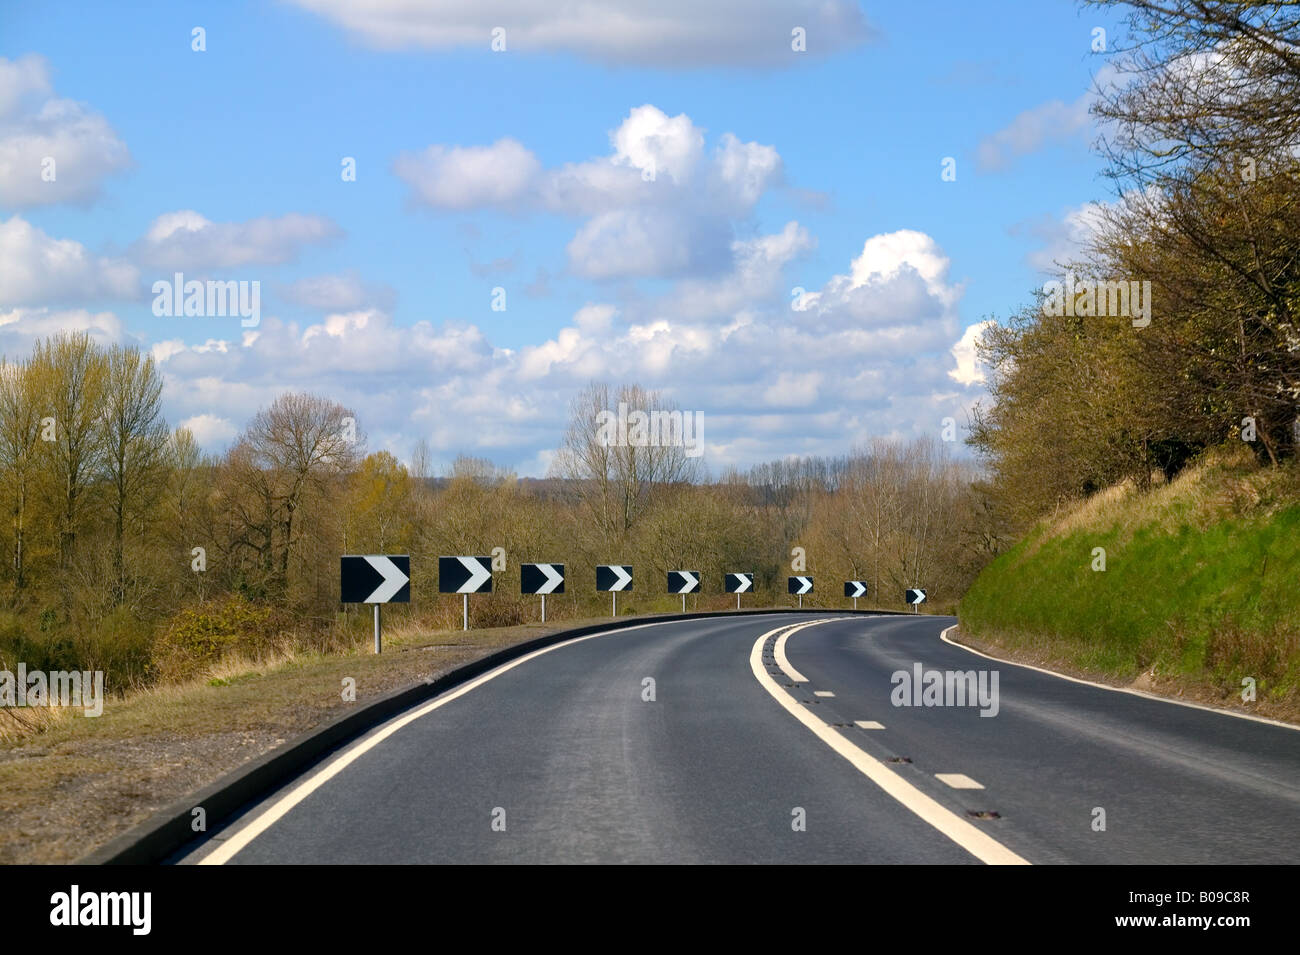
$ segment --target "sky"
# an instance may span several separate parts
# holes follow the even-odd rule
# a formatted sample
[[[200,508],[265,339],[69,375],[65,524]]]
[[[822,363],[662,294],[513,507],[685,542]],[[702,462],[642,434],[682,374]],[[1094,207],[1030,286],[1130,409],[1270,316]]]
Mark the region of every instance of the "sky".
[[[367,447],[407,459],[423,437],[438,468],[467,453],[534,477],[547,474],[577,393],[591,381],[643,385],[699,417],[709,472],[801,454],[839,455],[879,438],[957,435],[985,390],[973,343],[983,325],[1026,303],[1086,236],[1089,211],[1112,192],[1095,151],[1090,90],[1120,32],[1114,13],[1060,1],[856,3],[851,0],[632,0],[628,2],[521,0],[287,0],[102,4],[0,0],[0,352],[17,360],[39,339],[69,329],[151,350],[164,377],[165,415],[215,454],[227,448],[257,410],[285,391],[312,391],[354,410]],[[177,274],[185,282],[246,282],[244,314],[169,314]]]

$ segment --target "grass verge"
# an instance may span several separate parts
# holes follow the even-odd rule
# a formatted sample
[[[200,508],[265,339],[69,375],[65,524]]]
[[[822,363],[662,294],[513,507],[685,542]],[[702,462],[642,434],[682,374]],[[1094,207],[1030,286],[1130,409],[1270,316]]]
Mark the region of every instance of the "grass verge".
[[[1135,687],[1294,722],[1300,721],[1300,545],[1300,476],[1295,467],[1263,470],[1242,454],[1220,450],[1170,483],[1143,494],[1127,484],[1107,490],[1054,519],[1045,521],[983,571],[959,607],[962,640],[987,652],[1116,685]]]

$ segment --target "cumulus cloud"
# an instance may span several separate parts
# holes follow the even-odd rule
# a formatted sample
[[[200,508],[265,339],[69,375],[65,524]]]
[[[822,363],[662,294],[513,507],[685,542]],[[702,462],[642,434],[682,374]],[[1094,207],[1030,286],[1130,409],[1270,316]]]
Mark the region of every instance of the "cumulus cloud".
[[[20,209],[65,202],[89,202],[99,194],[103,179],[130,166],[130,153],[106,119],[80,103],[54,96],[45,59],[31,53],[16,60],[0,58],[0,205]]]
[[[135,244],[133,253],[143,265],[171,269],[229,268],[256,265],[280,265],[295,260],[304,246],[323,243],[341,236],[341,230],[328,218],[293,213],[278,217],[263,217],[242,222],[214,223],[193,210],[179,210],[160,215],[153,221],[144,237]]]
[[[235,423],[224,417],[206,413],[192,416],[180,422],[179,426],[188,429],[201,447],[214,447],[228,445],[239,433],[239,428]]]
[[[541,167],[536,157],[516,140],[504,138],[489,146],[450,147],[433,145],[418,153],[402,153],[394,162],[394,173],[412,188],[415,200],[440,209],[462,209],[514,202],[527,194],[533,186]]]
[[[93,255],[82,245],[74,240],[53,238],[17,215],[0,224],[0,305],[47,304],[103,299],[134,299],[140,295],[138,270],[128,262]]]
[[[329,19],[375,47],[394,49],[415,47],[437,49],[464,47],[489,52],[494,30],[502,27],[508,52],[566,52],[607,64],[679,68],[720,66],[785,67],[860,46],[876,35],[857,3],[847,0],[713,0],[705,5],[689,0],[624,0],[618,4],[589,0],[560,4],[537,0],[483,0],[469,5],[453,0],[366,0],[292,0],[300,6]],[[792,49],[792,31],[802,29],[806,38],[804,53]]]
[[[713,280],[674,281],[659,297],[620,303],[589,301],[555,335],[516,349],[498,348],[474,325],[452,322],[399,326],[377,308],[338,312],[304,326],[271,317],[238,341],[156,347],[179,420],[211,415],[240,424],[285,388],[313,390],[356,410],[371,449],[384,448],[404,458],[419,436],[447,460],[462,451],[496,457],[529,473],[561,439],[571,397],[589,381],[635,382],[668,392],[684,408],[705,412],[710,465],[746,464],[782,453],[837,453],[874,435],[937,433],[945,416],[959,417],[980,389],[970,358],[974,335],[956,317],[961,289],[948,278],[948,259],[930,236],[913,232],[889,233],[866,240],[861,253],[812,292],[806,312],[792,311],[783,270],[812,240],[796,222],[778,232],[735,243],[729,272]]]
[[[0,353],[12,358],[28,355],[38,340],[69,332],[86,332],[94,341],[105,345],[121,341],[123,337],[123,325],[113,312],[91,312],[83,309],[61,310],[43,307],[39,308],[18,308],[0,312]]]
[[[951,352],[957,367],[947,372],[953,380],[962,385],[974,385],[983,384],[986,379],[985,370],[978,358],[977,346],[987,328],[997,323],[987,320],[972,325],[967,328],[958,342],[952,346]]]
[[[685,113],[672,117],[649,104],[632,109],[619,127],[610,133],[610,155],[544,170],[534,155],[514,140],[504,139],[486,147],[432,146],[418,154],[403,154],[394,165],[395,173],[409,185],[413,202],[442,210],[497,207],[517,211],[540,211],[586,219],[566,247],[571,272],[592,280],[649,277],[668,278],[722,273],[729,266],[736,223],[750,216],[763,193],[782,180],[782,162],[775,148],[724,134],[711,154],[706,151],[704,133]]]

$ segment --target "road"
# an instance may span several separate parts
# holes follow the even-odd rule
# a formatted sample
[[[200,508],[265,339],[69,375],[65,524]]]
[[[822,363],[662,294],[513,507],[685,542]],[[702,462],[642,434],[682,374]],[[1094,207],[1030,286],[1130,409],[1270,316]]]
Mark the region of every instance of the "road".
[[[643,863],[1257,863],[1300,862],[1300,731],[1100,688],[985,658],[939,639],[953,619],[926,615],[850,617],[813,613],[672,621],[572,641],[525,658],[385,723],[186,853],[184,863],[638,862]],[[997,710],[990,705],[896,706],[895,673],[911,673],[928,670],[997,672]]]

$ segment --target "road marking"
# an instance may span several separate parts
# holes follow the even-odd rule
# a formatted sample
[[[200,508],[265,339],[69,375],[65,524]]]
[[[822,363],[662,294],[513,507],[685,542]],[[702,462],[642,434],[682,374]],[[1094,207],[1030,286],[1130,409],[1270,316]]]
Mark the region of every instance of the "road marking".
[[[363,737],[267,807],[246,825],[234,832],[211,852],[196,863],[202,865],[221,865],[228,861],[292,809],[361,756],[404,727],[502,674],[545,653],[598,637],[620,634],[635,630],[681,622],[670,620],[618,628],[578,637],[538,649],[504,664],[438,697],[403,716],[390,720]]]
[[[877,721],[865,720],[854,721],[856,726],[865,730],[881,730],[885,728],[883,724]]]
[[[941,632],[940,639],[953,646],[973,654],[1004,664],[1028,669],[1065,680],[1114,692],[1124,693],[1160,702],[1197,709],[1221,715],[1263,723],[1300,732],[1300,725],[1211,706],[1179,700],[1135,689],[1113,686],[1067,675],[1048,669],[996,657],[960,643],[947,636],[950,632],[957,629],[958,625],[952,625]]]
[[[988,864],[1031,864],[1026,860],[915,787],[893,771],[850,742],[847,738],[797,704],[791,696],[783,691],[766,671],[762,662],[762,648],[766,640],[780,631],[780,627],[758,638],[751,650],[750,663],[754,676],[776,701],[824,742],[886,793],[976,858]],[[832,621],[818,621],[792,629],[786,636],[805,627]]]
[[[806,678],[790,664],[785,651],[786,640],[795,633],[807,627],[819,624],[841,620],[847,618],[829,618],[793,626],[776,640],[774,648],[774,656],[777,664],[780,668],[792,682],[799,683],[809,682]],[[767,635],[778,632],[782,628],[778,628]]]
[[[968,776],[960,773],[941,773],[934,775],[936,779],[954,789],[980,790],[984,789],[983,785],[972,779]]]
[[[836,696],[832,691],[814,691],[814,695],[818,697],[826,697],[828,698]]]

